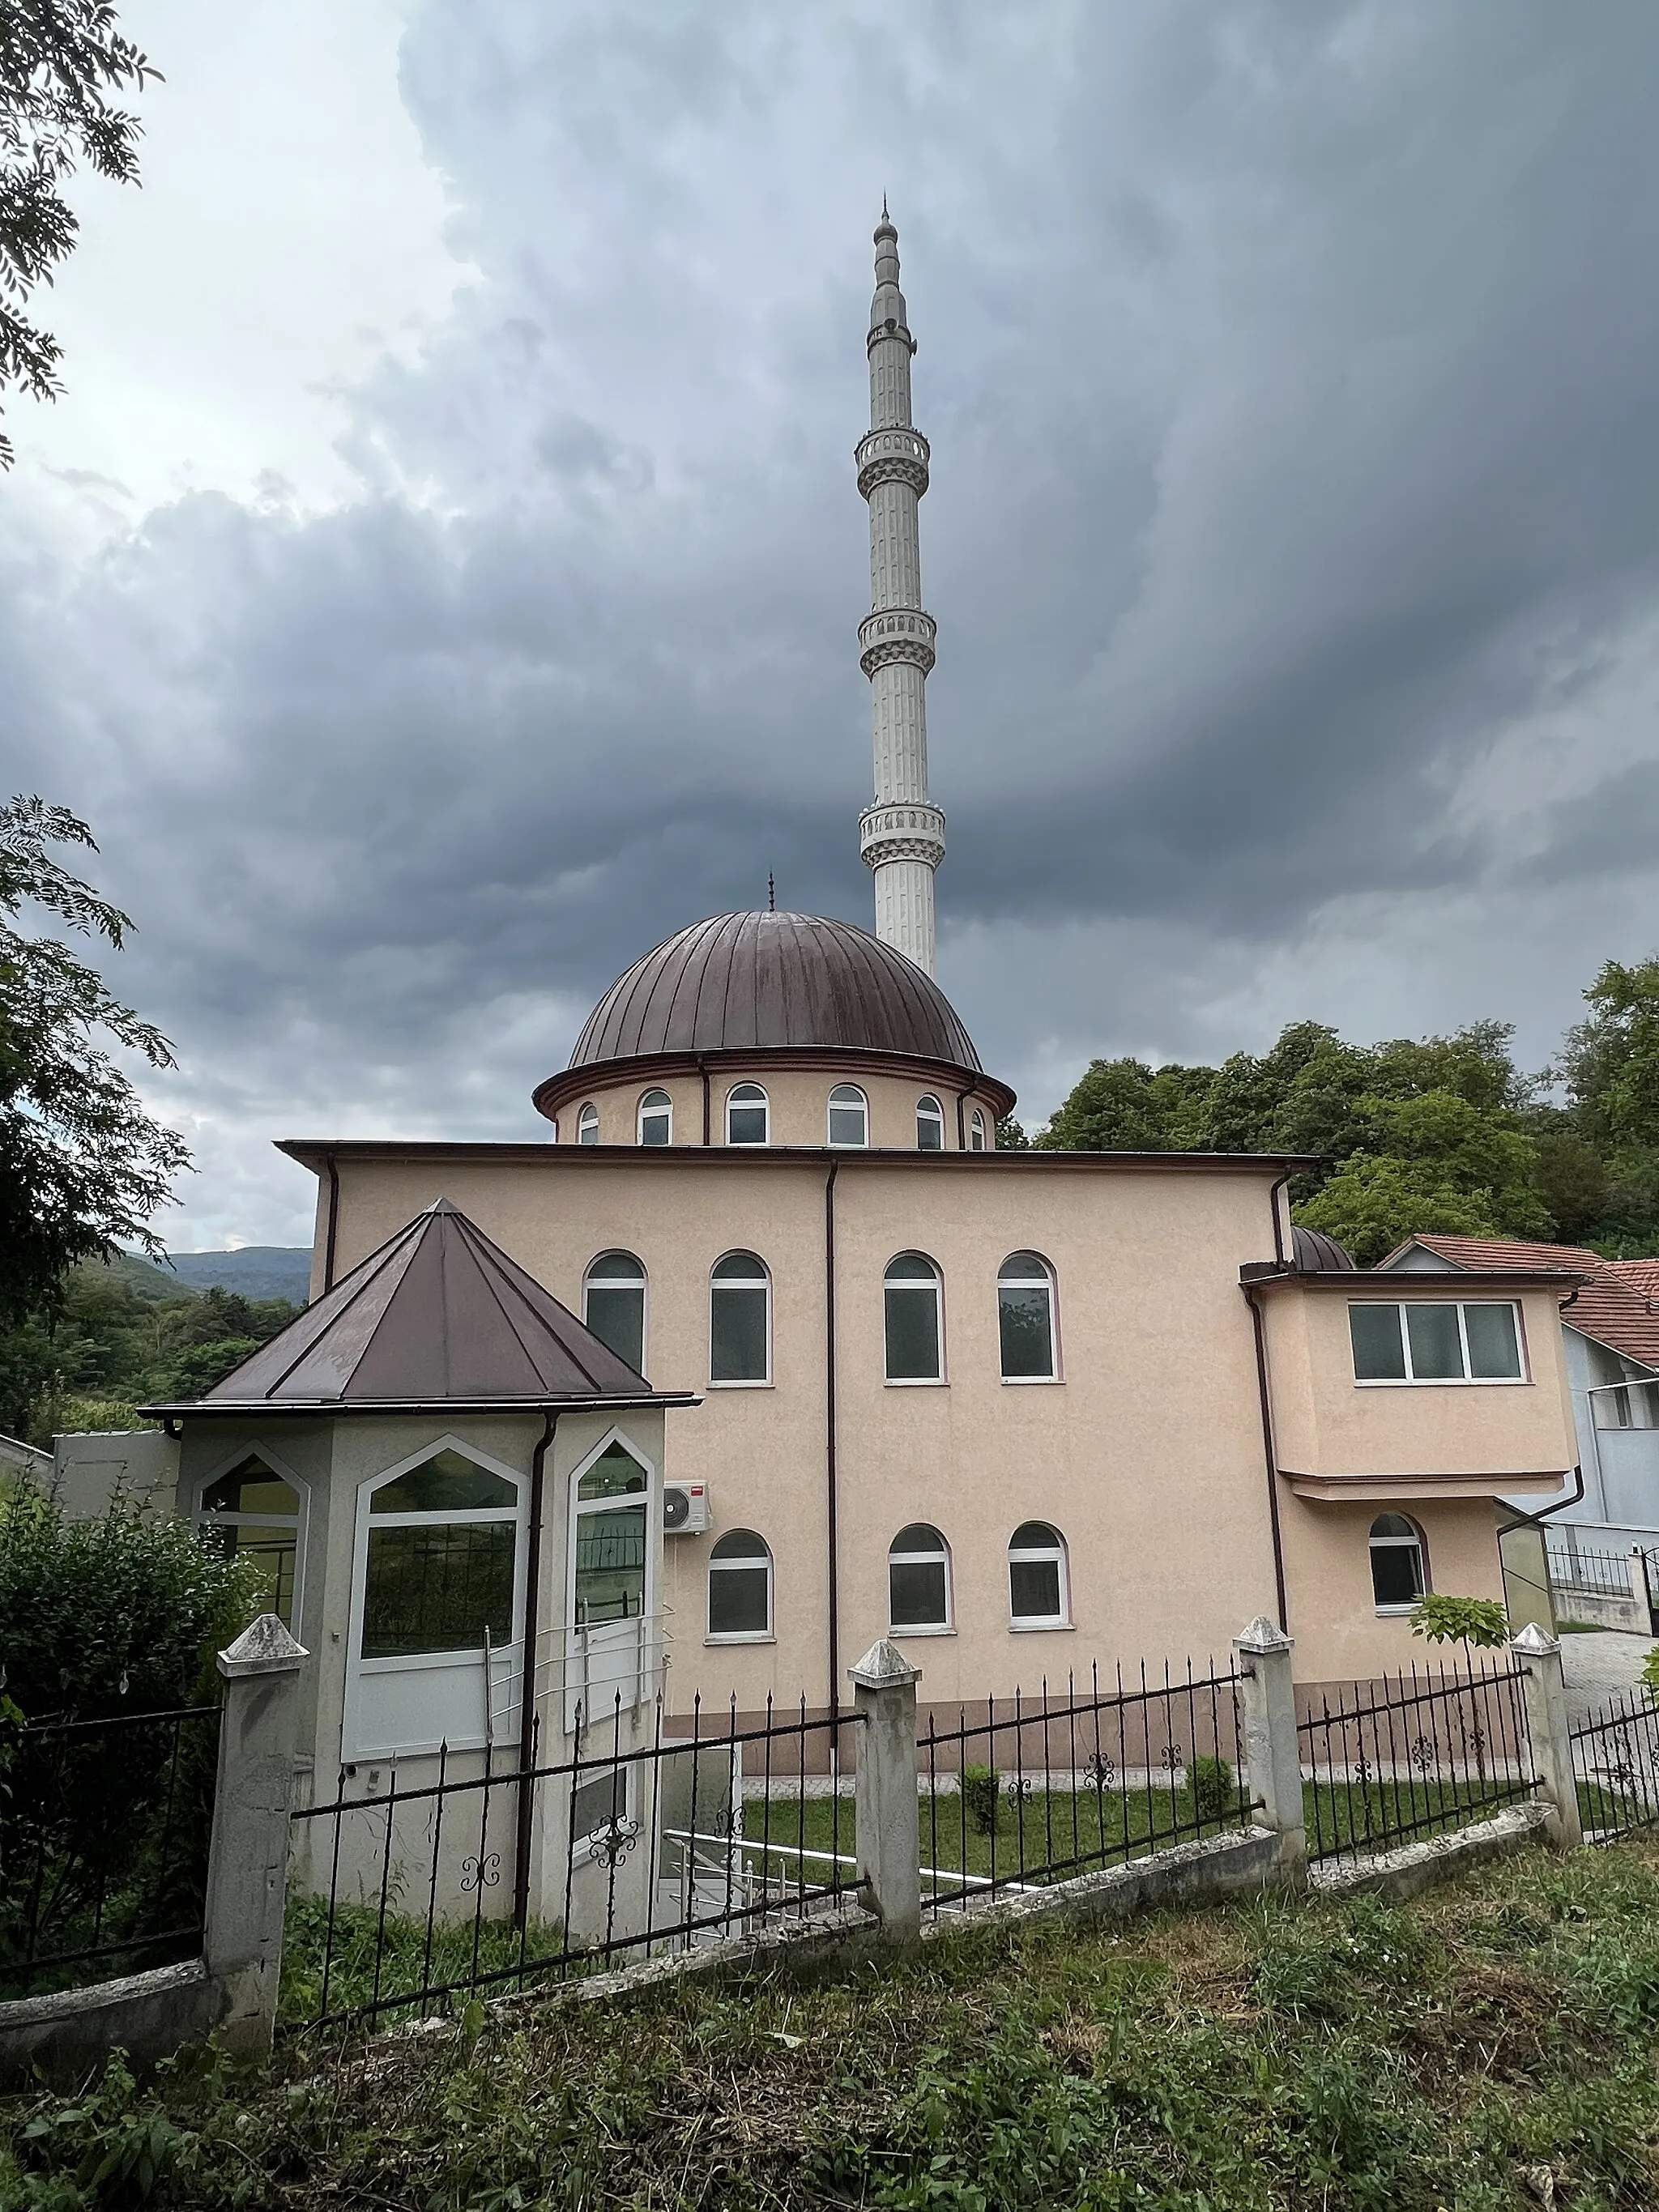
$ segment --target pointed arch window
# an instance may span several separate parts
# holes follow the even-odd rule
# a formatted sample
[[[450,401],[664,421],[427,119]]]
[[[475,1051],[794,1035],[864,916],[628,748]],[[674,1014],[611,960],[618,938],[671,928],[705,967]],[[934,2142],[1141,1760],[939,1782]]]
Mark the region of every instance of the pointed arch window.
[[[710,1640],[769,1640],[773,1633],[773,1561],[768,1545],[756,1532],[738,1529],[720,1538],[712,1547],[708,1563],[708,1632]]]
[[[668,1091],[653,1088],[642,1094],[638,1110],[638,1143],[643,1146],[667,1146],[672,1143],[672,1103]]]
[[[940,1277],[936,1264],[921,1254],[908,1253],[896,1255],[885,1268],[884,1282],[885,1378],[889,1383],[935,1383],[943,1381]]]
[[[869,1143],[868,1104],[865,1092],[854,1084],[837,1085],[830,1093],[828,1117],[828,1140],[830,1146],[840,1148],[866,1148]]]
[[[771,1283],[765,1263],[750,1252],[728,1254],[715,1263],[710,1278],[710,1382],[713,1386],[760,1387],[771,1382]]]
[[[579,1477],[574,1504],[570,1620],[579,1631],[642,1617],[647,1601],[648,1472],[619,1439],[616,1441]]]
[[[577,1142],[581,1145],[597,1145],[599,1140],[599,1117],[596,1104],[589,1102],[583,1104],[580,1110],[577,1124]]]
[[[251,1562],[258,1574],[259,1610],[275,1612],[290,1631],[295,1629],[304,1500],[296,1486],[258,1453],[250,1453],[234,1468],[203,1487],[197,1519],[198,1528],[229,1556]]]
[[[769,1144],[769,1103],[765,1088],[756,1083],[744,1083],[732,1087],[726,1098],[726,1143],[734,1146],[763,1146]]]
[[[1387,1512],[1376,1517],[1370,1529],[1369,1547],[1375,1604],[1378,1612],[1408,1612],[1414,1608],[1427,1589],[1425,1547],[1420,1528],[1405,1515]]]
[[[1011,1624],[1016,1630],[1060,1626],[1069,1623],[1069,1595],[1066,1546],[1060,1532],[1050,1524],[1028,1521],[1015,1530],[1008,1547]]]
[[[588,1266],[584,1279],[583,1321],[592,1333],[639,1373],[643,1374],[646,1328],[647,1273],[636,1256],[621,1250],[599,1255]]]
[[[944,1632],[951,1627],[951,1581],[949,1549],[940,1532],[932,1525],[917,1523],[902,1528],[890,1546],[890,1625],[894,1632]]]
[[[924,1152],[939,1152],[945,1149],[945,1121],[942,1105],[937,1097],[928,1095],[921,1097],[917,1103],[916,1112],[917,1148]]]
[[[1047,1262],[1032,1251],[1011,1254],[999,1270],[998,1291],[1001,1374],[1004,1382],[1045,1382],[1057,1380],[1054,1279]]]

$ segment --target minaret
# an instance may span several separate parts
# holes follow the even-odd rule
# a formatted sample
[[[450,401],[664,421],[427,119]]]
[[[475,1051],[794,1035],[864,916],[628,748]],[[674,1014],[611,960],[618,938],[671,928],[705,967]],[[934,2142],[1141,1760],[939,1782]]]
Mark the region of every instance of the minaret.
[[[928,484],[929,444],[911,423],[910,362],[915,350],[899,284],[897,234],[884,203],[874,236],[876,282],[868,341],[872,428],[856,448],[859,489],[869,505],[872,611],[860,627],[861,665],[872,687],[875,797],[860,818],[860,854],[874,875],[877,938],[901,950],[931,976],[935,956],[933,873],[944,856],[944,815],[928,799],[924,684],[934,661],[935,624],[921,606],[917,506]]]

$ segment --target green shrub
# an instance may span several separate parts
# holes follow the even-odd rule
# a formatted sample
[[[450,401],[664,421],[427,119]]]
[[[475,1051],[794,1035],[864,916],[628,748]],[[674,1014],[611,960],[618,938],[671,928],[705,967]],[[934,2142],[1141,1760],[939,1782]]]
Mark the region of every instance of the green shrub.
[[[1423,1596],[1409,1618],[1412,1633],[1432,1643],[1462,1642],[1468,1648],[1499,1649],[1509,1640],[1509,1625],[1504,1607],[1495,1601],[1431,1594]]]
[[[960,1778],[960,1792],[966,1811],[980,1833],[989,1834],[997,1826],[1000,1803],[1000,1780],[996,1771],[988,1765],[969,1764],[963,1768]]]
[[[1195,1819],[1201,1822],[1221,1820],[1236,1807],[1237,1796],[1234,1772],[1229,1762],[1216,1756],[1194,1756],[1188,1764],[1187,1777]]]

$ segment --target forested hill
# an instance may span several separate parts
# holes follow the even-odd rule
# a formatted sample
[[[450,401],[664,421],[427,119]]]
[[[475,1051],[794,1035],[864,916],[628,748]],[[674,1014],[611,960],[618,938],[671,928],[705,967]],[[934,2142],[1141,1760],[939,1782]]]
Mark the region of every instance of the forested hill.
[[[282,1298],[300,1305],[308,1302],[312,1255],[310,1248],[249,1246],[233,1250],[168,1253],[168,1259],[178,1280],[196,1290],[216,1287],[255,1300]]]

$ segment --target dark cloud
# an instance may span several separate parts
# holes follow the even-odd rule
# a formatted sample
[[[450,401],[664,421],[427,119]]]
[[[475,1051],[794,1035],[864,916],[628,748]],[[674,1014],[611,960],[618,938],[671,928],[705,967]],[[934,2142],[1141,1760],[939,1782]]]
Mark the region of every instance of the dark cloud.
[[[15,773],[97,819],[114,889],[144,925],[123,981],[179,1037],[222,1187],[262,1190],[247,1148],[301,1123],[483,1133],[528,1131],[527,1085],[559,1062],[587,1004],[629,957],[696,914],[759,901],[770,867],[787,903],[866,917],[854,822],[868,783],[867,702],[852,641],[866,598],[865,521],[849,460],[866,404],[861,349],[872,216],[884,187],[898,218],[935,486],[923,508],[923,568],[942,642],[929,700],[935,793],[950,813],[943,972],[989,1059],[1050,1087],[1091,1050],[1216,1048],[1219,1005],[1258,1026],[1299,1011],[1395,1030],[1493,1011],[1546,1029],[1571,1016],[1565,975],[1443,953],[1425,981],[1414,919],[1439,899],[1495,918],[1537,852],[1540,890],[1650,865],[1655,749],[1604,685],[1650,611],[1659,573],[1659,141],[1649,116],[1659,22],[1635,0],[1570,18],[1540,0],[1209,5],[663,9],[655,0],[479,10],[444,0],[405,39],[403,94],[455,197],[454,242],[481,272],[416,362],[387,361],[349,397],[357,500],[313,517],[204,492],[155,512],[78,567],[17,550],[0,595],[0,689],[14,704]],[[1466,790],[1518,726],[1568,703],[1619,757],[1540,827]],[[1581,901],[1577,975],[1645,945],[1596,940],[1620,915]],[[269,1233],[283,1200],[246,1196],[246,1234]],[[1373,966],[1320,965],[1346,930]]]

